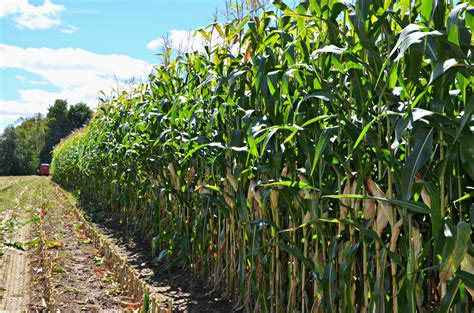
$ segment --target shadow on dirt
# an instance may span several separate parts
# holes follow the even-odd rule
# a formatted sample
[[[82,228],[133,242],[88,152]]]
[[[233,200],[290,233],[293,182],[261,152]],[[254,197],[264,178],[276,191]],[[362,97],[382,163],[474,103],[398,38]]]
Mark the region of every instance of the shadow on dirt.
[[[151,245],[150,240],[144,240],[137,232],[133,233],[117,219],[110,216],[104,211],[94,211],[92,205],[82,201],[79,206],[86,214],[86,218],[91,222],[118,247],[118,252],[128,260],[129,264],[135,268],[140,274],[140,277],[159,290],[159,293],[173,300],[173,307],[175,312],[239,312],[234,310],[232,302],[227,299],[222,298],[218,293],[207,287],[205,282],[187,267],[177,266],[170,268],[161,263],[153,263],[151,257]]]

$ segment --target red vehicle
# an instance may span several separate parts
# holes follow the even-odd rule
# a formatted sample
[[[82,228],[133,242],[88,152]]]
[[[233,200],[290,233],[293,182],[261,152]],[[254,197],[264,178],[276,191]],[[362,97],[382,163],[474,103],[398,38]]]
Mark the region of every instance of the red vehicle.
[[[41,164],[39,171],[39,175],[42,176],[49,176],[49,169],[50,165],[45,163],[43,164]]]

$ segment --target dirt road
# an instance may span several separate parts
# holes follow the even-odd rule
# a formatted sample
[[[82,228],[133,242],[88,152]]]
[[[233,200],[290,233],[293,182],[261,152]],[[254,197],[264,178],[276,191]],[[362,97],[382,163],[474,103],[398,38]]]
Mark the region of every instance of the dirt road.
[[[89,311],[118,310],[122,309],[119,300],[124,291],[118,283],[113,272],[109,271],[101,252],[94,248],[90,239],[85,235],[69,201],[65,199],[67,194],[45,177],[1,177],[0,182],[0,311],[19,312],[32,310],[45,311]]]
[[[31,178],[21,177],[10,179],[4,178],[0,179],[0,239],[3,244],[0,247],[0,310],[11,311],[27,310],[30,298],[30,267],[28,253],[25,249],[24,243],[30,241],[31,231],[30,223],[31,217],[31,205],[27,193],[32,183]]]

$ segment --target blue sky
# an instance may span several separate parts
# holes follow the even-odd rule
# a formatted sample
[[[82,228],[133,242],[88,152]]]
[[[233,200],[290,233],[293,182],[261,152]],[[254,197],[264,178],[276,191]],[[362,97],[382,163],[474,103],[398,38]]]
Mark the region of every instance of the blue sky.
[[[145,78],[154,64],[160,62],[157,56],[163,36],[167,35],[174,47],[178,48],[188,41],[192,30],[212,23],[214,13],[225,8],[224,0],[28,0],[0,0],[0,134],[6,125],[11,124],[21,116],[27,116],[37,112],[46,113],[49,105],[59,98],[68,100],[71,104],[83,101],[94,107],[97,103],[97,94],[99,90],[106,90],[132,78]],[[199,50],[201,43],[199,39],[194,39],[192,47]]]

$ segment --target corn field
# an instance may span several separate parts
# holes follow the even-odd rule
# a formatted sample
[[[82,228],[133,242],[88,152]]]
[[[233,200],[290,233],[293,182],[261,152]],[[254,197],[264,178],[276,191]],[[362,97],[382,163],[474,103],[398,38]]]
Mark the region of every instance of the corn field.
[[[56,146],[52,167],[54,180],[76,191],[120,218],[129,227],[151,242],[151,255],[164,264],[189,267],[222,293],[234,299],[235,308],[250,312],[472,312],[474,291],[474,254],[472,227],[474,212],[474,104],[473,87],[474,4],[460,1],[405,1],[361,0],[354,3],[330,0],[310,0],[291,8],[277,0],[269,11],[198,30],[200,35],[210,40],[218,33],[219,43],[208,45],[205,53],[189,52],[177,55],[156,66],[147,82],[102,101],[90,125]]]

